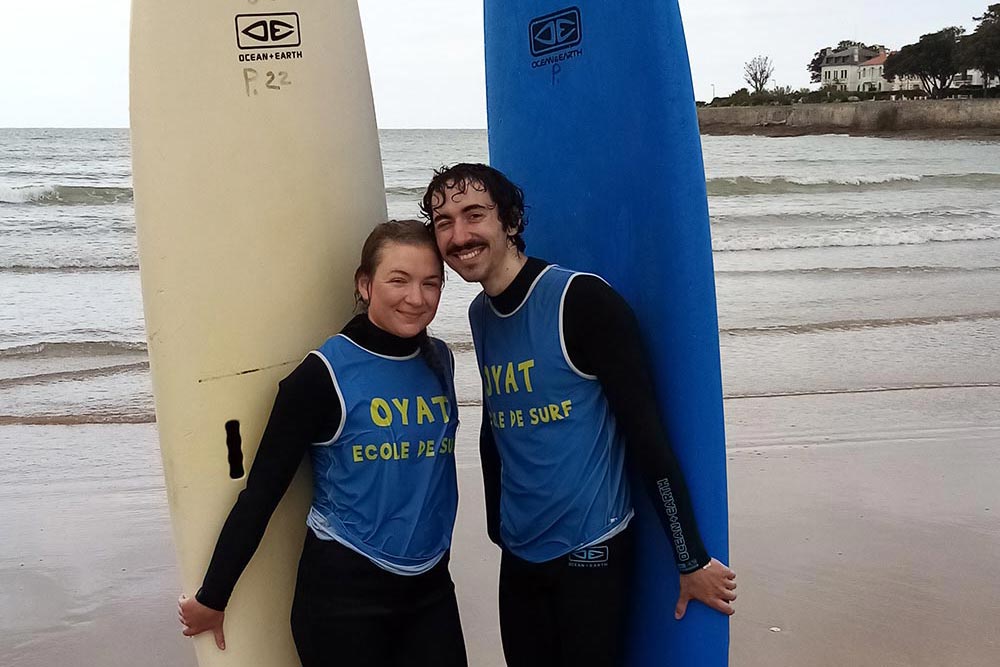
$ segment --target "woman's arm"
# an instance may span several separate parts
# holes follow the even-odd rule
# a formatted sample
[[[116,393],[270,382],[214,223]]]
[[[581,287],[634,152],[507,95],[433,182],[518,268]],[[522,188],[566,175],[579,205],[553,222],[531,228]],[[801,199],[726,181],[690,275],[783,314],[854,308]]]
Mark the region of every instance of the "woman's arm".
[[[219,611],[224,610],[237,581],[259,545],[270,518],[287,489],[311,443],[330,439],[340,421],[340,408],[330,375],[325,365],[316,355],[310,354],[279,386],[277,395],[244,489],[240,494],[223,527],[201,588],[195,597],[201,604]]]

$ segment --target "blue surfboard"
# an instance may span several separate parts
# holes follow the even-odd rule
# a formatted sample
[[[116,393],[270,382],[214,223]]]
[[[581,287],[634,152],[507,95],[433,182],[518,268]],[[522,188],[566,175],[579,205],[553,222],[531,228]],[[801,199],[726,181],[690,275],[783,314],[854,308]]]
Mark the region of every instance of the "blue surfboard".
[[[627,299],[637,314],[650,356],[662,414],[688,483],[702,537],[710,555],[728,563],[728,538],[724,427],[715,293],[704,170],[689,64],[677,0],[580,0],[569,6],[565,0],[484,0],[490,162],[524,189],[529,223],[525,235],[530,253],[570,268],[600,274]],[[679,582],[670,546],[645,494],[633,493],[637,506],[638,563],[627,664],[642,667],[677,665],[708,667],[728,664],[729,618],[694,602],[681,622],[672,618]]]

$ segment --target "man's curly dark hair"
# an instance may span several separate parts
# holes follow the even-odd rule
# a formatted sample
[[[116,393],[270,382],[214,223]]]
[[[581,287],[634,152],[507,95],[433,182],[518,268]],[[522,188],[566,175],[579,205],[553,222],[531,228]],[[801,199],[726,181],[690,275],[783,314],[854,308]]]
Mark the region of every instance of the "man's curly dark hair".
[[[526,224],[524,197],[522,190],[499,171],[485,164],[471,163],[459,163],[450,167],[444,166],[434,172],[434,176],[427,188],[421,202],[420,207],[423,216],[429,225],[433,224],[434,211],[444,203],[445,191],[449,189],[456,189],[458,193],[464,194],[469,187],[479,191],[486,191],[495,203],[499,220],[507,233],[509,242],[515,246],[519,252],[524,252],[526,245],[522,235]]]

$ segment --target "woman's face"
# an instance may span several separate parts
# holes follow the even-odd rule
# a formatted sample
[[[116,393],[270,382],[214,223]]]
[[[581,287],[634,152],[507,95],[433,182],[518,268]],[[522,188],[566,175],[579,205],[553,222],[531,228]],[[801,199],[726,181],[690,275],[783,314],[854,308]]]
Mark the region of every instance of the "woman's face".
[[[368,316],[372,323],[386,331],[400,337],[412,337],[422,331],[434,318],[439,303],[443,282],[440,258],[431,246],[388,242],[381,250],[373,276],[360,276],[356,288],[368,305]]]

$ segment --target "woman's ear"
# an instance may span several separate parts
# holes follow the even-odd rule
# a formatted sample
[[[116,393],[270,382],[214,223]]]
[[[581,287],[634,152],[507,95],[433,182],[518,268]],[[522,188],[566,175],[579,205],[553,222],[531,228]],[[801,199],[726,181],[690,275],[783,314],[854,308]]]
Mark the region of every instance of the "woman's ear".
[[[370,301],[370,285],[371,281],[368,276],[363,275],[358,277],[356,288],[363,304],[368,305]]]

